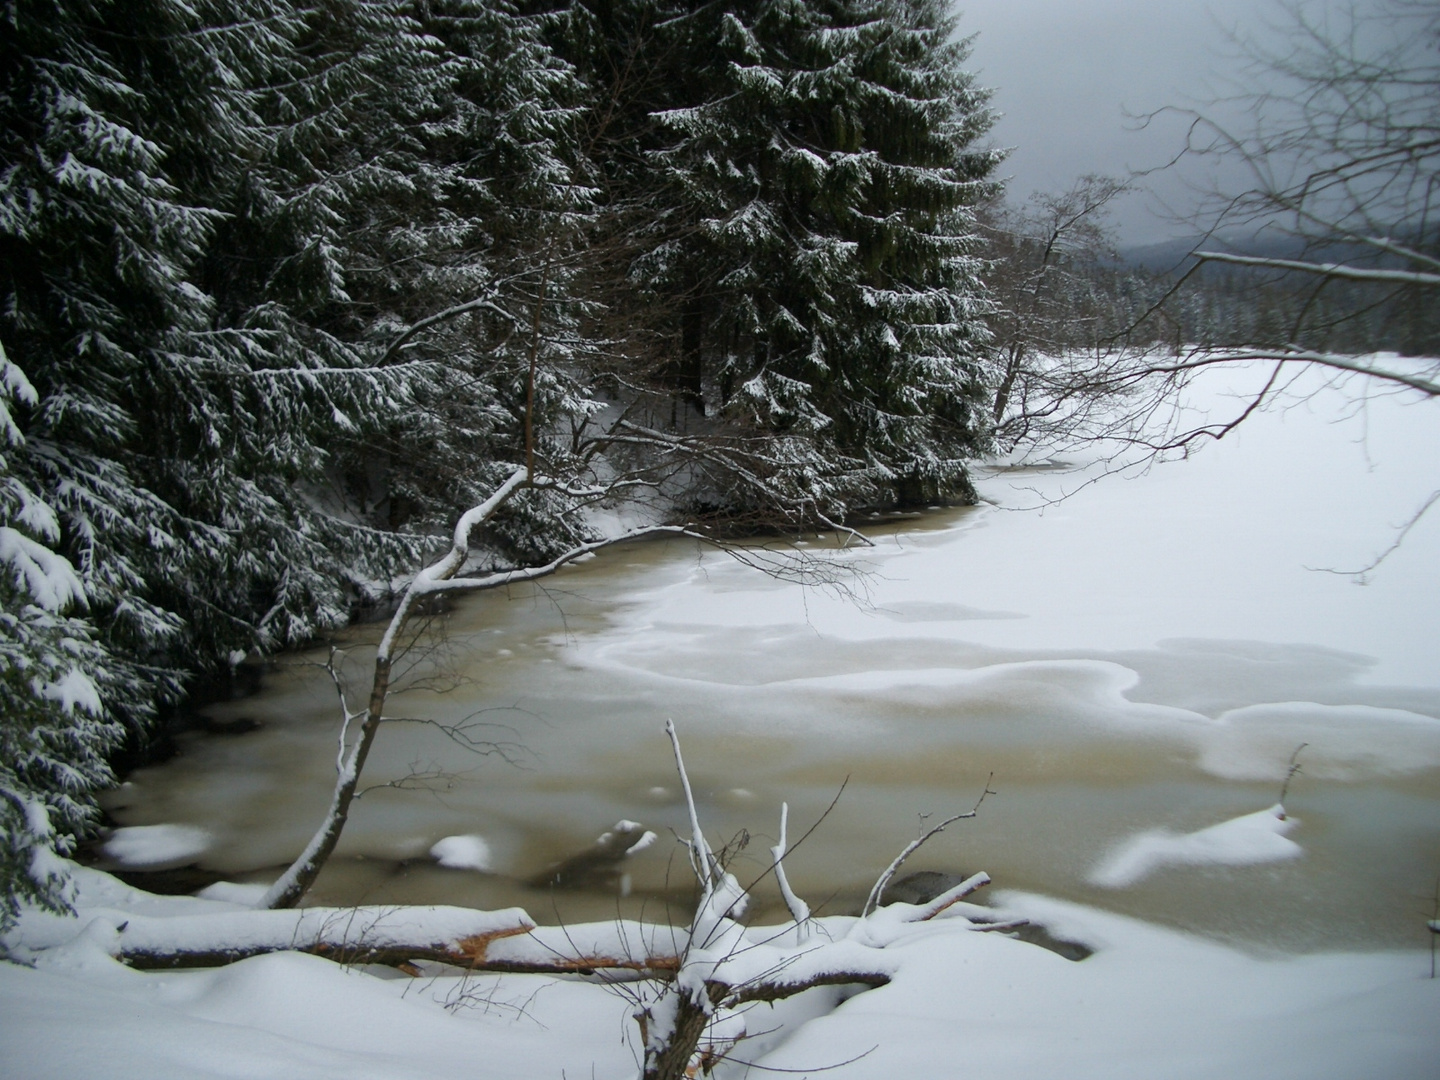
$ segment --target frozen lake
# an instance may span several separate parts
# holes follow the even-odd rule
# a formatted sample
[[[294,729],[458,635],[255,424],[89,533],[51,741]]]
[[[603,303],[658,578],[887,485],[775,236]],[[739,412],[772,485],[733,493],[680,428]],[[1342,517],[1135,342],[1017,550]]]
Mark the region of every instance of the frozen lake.
[[[313,893],[315,902],[521,904],[542,921],[636,913],[685,896],[686,873],[669,829],[685,829],[663,722],[675,718],[711,835],[754,837],[737,864],[743,881],[765,869],[782,799],[790,803],[792,841],[844,794],[787,865],[796,890],[824,911],[850,911],[922,820],[970,809],[993,774],[979,817],[953,825],[906,868],[989,872],[998,885],[1045,893],[1265,948],[1424,947],[1440,863],[1440,512],[1421,522],[1390,557],[1363,579],[1340,571],[1367,565],[1440,481],[1440,408],[1391,396],[1359,405],[1327,389],[1306,403],[1259,417],[1195,457],[1087,485],[1095,467],[989,469],[979,477],[985,504],[874,528],[874,546],[837,552],[830,536],[809,549],[845,568],[848,595],[780,583],[721,554],[670,541],[613,549],[536,587],[466,598],[444,621],[445,648],[424,658],[413,690],[391,698],[392,715],[498,725],[482,733],[506,744],[515,763],[465,753],[430,726],[394,724],[381,732],[340,850]],[[276,664],[259,696],[206,710],[218,722],[250,717],[262,726],[246,735],[187,735],[175,760],[137,773],[109,802],[122,825],[187,825],[187,863],[202,829],[200,864],[236,880],[270,880],[315,829],[332,785],[338,710],[322,652]],[[641,823],[661,839],[575,890],[552,891],[534,882],[621,818]],[[1304,743],[1283,829],[1193,833],[1270,808],[1299,744]],[[486,869],[442,867],[428,852],[451,835],[481,838],[455,848]],[[348,635],[353,697],[364,693],[367,627]]]

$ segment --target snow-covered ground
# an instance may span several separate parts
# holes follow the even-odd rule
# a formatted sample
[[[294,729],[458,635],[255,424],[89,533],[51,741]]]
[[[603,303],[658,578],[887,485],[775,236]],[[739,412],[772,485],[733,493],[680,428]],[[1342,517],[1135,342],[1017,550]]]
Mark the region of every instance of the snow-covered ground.
[[[887,945],[894,972],[892,983],[837,1004],[835,991],[822,989],[778,1006],[754,1005],[745,1020],[756,1041],[740,1044],[722,1075],[747,1076],[742,1061],[800,1076],[860,1078],[985,1075],[1017,1080],[1036,1078],[1275,1080],[1429,1080],[1440,1062],[1440,980],[1429,979],[1428,957],[1420,951],[1260,958],[1140,922],[1032,894],[1000,895],[991,913],[1045,924],[1056,937],[1094,949],[1082,962],[998,934],[974,933],[961,918],[917,924]],[[535,1080],[586,1077],[614,1080],[635,1075],[638,1038],[630,995],[589,981],[529,975],[386,977],[296,952],[259,956],[216,969],[161,973],[130,970],[110,957],[117,930],[133,920],[175,921],[178,935],[211,919],[243,919],[244,908],[223,902],[149,897],[88,871],[81,873],[80,917],[65,927],[49,916],[28,915],[20,935],[50,946],[28,953],[34,967],[0,963],[0,1051],[5,1075],[16,1080],[286,1078],[297,1080]],[[816,932],[842,935],[850,919],[822,920]]]
[[[1165,917],[1246,942],[1242,949],[1050,896],[1040,872],[990,898],[993,916],[1026,918],[1094,952],[1082,961],[948,919],[918,925],[889,944],[894,981],[836,1004],[823,994],[748,1018],[749,1030],[781,1029],[736,1051],[736,1059],[836,1080],[914,1076],[1296,1079],[1440,1076],[1440,980],[1432,980],[1426,930],[1440,842],[1440,512],[1434,512],[1364,581],[1332,572],[1366,565],[1440,481],[1440,408],[1391,396],[1357,408],[1347,393],[1328,392],[1257,419],[1190,460],[1095,484],[1069,499],[1027,512],[1084,480],[1074,469],[995,470],[980,483],[989,506],[884,536],[879,547],[845,557],[867,564],[869,603],[779,586],[718,555],[640,566],[602,628],[573,634],[553,679],[603,689],[588,717],[603,744],[626,756],[642,737],[606,715],[646,711],[645,740],[658,741],[655,708],[675,707],[695,771],[713,754],[728,785],[709,796],[706,815],[764,804],[812,781],[776,755],[786,745],[807,762],[844,759],[860,773],[822,844],[865,831],[897,792],[928,786],[974,799],[970,784],[953,781],[952,759],[1033,769],[1029,781],[1002,781],[960,849],[968,860],[1033,845],[1059,888],[1117,906],[1138,895],[1159,911],[1172,893],[1210,909]],[[254,889],[212,887],[203,899],[152,899],[87,872],[77,921],[29,916],[15,942],[35,966],[0,965],[0,1072],[15,1077],[619,1078],[634,1075],[638,1035],[627,996],[593,983],[539,976],[386,978],[297,953],[258,957],[215,970],[142,974],[109,958],[120,923],[238,914]],[[1385,940],[1410,944],[1378,952],[1345,947],[1349,932],[1312,934],[1327,950],[1295,954],[1255,905],[1285,903],[1279,923],[1337,919],[1335,893],[1346,911],[1374,902]],[[489,835],[504,823],[473,812],[411,845],[474,879],[513,849]],[[524,817],[552,804],[583,823],[636,815],[674,789],[657,773],[634,812],[549,784],[532,802],[503,776],[490,783]],[[205,832],[117,833],[116,860],[156,862],[211,835],[223,851],[228,805],[213,797]],[[1271,806],[1298,743],[1309,742],[1284,819]],[[1099,807],[1093,791],[1114,789],[1121,804],[1152,791],[1137,817]],[[564,775],[564,746],[580,729],[557,723],[547,766]],[[899,839],[889,823],[873,826],[891,851]],[[1123,761],[1131,745],[1148,756],[1139,770]],[[807,893],[800,852],[791,878]]]

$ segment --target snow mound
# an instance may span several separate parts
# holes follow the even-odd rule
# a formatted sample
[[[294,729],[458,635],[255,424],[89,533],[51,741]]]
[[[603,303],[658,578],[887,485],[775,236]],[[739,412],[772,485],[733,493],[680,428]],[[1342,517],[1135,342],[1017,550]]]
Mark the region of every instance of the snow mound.
[[[212,835],[206,830],[196,826],[172,824],[123,827],[116,830],[104,845],[103,849],[107,855],[126,866],[143,867],[175,862],[196,856],[209,849],[213,841]]]
[[[1239,817],[1187,834],[1179,834],[1163,829],[1142,832],[1125,841],[1096,866],[1087,879],[1093,884],[1105,888],[1124,888],[1137,883],[1156,870],[1169,865],[1249,865],[1297,858],[1304,849],[1286,836],[1296,823],[1286,816],[1282,806],[1277,804],[1271,808]]]
[[[221,881],[207,886],[195,894],[197,898],[248,907],[258,907],[268,891],[269,885],[254,883],[237,883]]]
[[[679,927],[614,920],[496,934],[534,924],[518,909],[489,913],[442,907],[230,911],[211,900],[149,895],[94,870],[74,866],[77,918],[27,908],[7,943],[31,964],[0,963],[0,1036],[6,1078],[41,1080],[102,1075],[108,1080],[211,1080],[279,1076],[310,1080],[473,1080],[480,1060],[486,1080],[530,1080],[537,1076],[634,1076],[637,1033],[632,1002],[604,983],[533,975],[453,971],[413,980],[289,951],[208,969],[141,971],[111,958],[115,950],[225,942],[240,950],[323,940],[372,945],[489,935],[488,960],[521,964],[565,953],[616,957],[663,956],[686,932]],[[1261,958],[1170,930],[1039,895],[1007,892],[992,898],[991,918],[1024,919],[1096,951],[1081,964],[999,933],[973,933],[964,903],[929,922],[905,923],[883,908],[873,946],[855,940],[853,917],[817,917],[810,946],[802,946],[793,925],[747,927],[724,963],[773,980],[780,955],[786,977],[799,980],[846,951],[873,968],[882,942],[890,984],[849,996],[825,987],[778,1004],[756,1003],[747,1053],[765,1072],[865,1080],[920,1076],[1000,1076],[1010,1080],[1220,1080],[1431,1079],[1440,1056],[1440,982],[1425,978],[1429,957],[1421,950]]]
[[[454,869],[468,869],[488,872],[494,868],[492,851],[487,841],[482,836],[470,834],[443,838],[431,847],[429,853],[441,866]]]

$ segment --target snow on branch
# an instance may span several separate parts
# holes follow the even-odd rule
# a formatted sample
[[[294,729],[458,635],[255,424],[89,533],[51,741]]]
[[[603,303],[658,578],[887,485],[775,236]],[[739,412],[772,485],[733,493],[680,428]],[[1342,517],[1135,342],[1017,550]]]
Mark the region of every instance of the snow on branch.
[[[261,905],[268,908],[289,908],[295,906],[313,883],[338,842],[356,792],[359,778],[377,733],[389,691],[395,646],[419,598],[455,576],[468,557],[470,537],[475,529],[490,519],[527,480],[528,470],[522,465],[500,484],[491,495],[462,515],[455,526],[450,549],[411,581],[378,646],[371,691],[359,733],[348,754],[342,752],[337,765],[337,777],[331,804],[319,827],[297,859],[268,890]],[[352,719],[341,695],[342,739]]]
[[[1178,374],[1223,364],[1258,360],[1271,361],[1283,364],[1306,364],[1359,374],[1385,382],[1392,382],[1418,391],[1430,397],[1440,396],[1440,383],[1425,377],[1365,362],[1363,358],[1348,355],[1300,349],[1256,349],[1222,349],[1210,350],[1170,363],[1141,364],[1127,369],[1124,374],[1126,378],[1133,380],[1156,374]]]
[[[707,893],[715,887],[723,871],[705,839],[700,825],[689,778],[684,764],[678,737],[673,720],[666,720],[665,731],[671,743],[691,825],[691,837],[688,844],[692,869]]]
[[[613,536],[576,545],[548,563],[534,567],[521,567],[476,577],[460,577],[425,582],[416,589],[417,595],[450,592],[480,591],[544,577],[585,556],[612,546],[648,536],[659,535],[681,536],[707,543],[714,543],[712,539],[686,526],[670,526],[659,525],[641,527]]]
[[[1440,286],[1440,274],[1415,270],[1357,267],[1336,263],[1318,263],[1272,257],[1246,256],[1210,251],[1198,251],[1193,255],[1197,260],[1212,261],[1245,266],[1295,271],[1354,281],[1381,282],[1428,286]]]
[[[787,847],[788,801],[782,804],[779,835],[777,844],[770,849],[778,886],[787,908],[796,926],[798,939],[802,945],[808,940],[810,912],[809,906],[794,893],[787,878],[783,863]]]
[[[449,308],[431,315],[414,323],[394,339],[376,363],[375,367],[384,367],[401,349],[407,343],[420,332],[434,325],[473,311],[488,310],[514,325],[516,321],[515,317],[495,303],[491,294]]]
[[[789,805],[782,807],[781,836],[771,851],[780,887],[796,929],[744,928],[735,921],[748,898],[704,839],[674,723],[667,720],[665,731],[671,741],[692,831],[687,844],[701,895],[673,976],[653,997],[636,996],[635,1016],[640,1025],[644,1050],[643,1080],[677,1080],[710,1071],[747,1037],[745,1004],[779,1000],[824,984],[881,987],[890,981],[896,962],[884,949],[915,923],[933,919],[991,880],[979,873],[921,906],[897,905],[882,912],[874,911],[878,895],[908,853],[956,819],[974,817],[990,789],[989,784],[971,811],[946,820],[910,846],[891,865],[847,934],[817,942],[808,934],[809,908],[791,890],[783,870]],[[985,926],[964,921],[960,925],[982,930]]]
[[[515,468],[486,498],[462,514],[455,525],[448,550],[411,579],[378,645],[370,695],[363,713],[352,711],[340,693],[342,726],[336,784],[328,812],[302,853],[267,893],[262,906],[287,909],[300,901],[335,848],[356,794],[359,778],[381,722],[392,679],[392,666],[406,626],[423,597],[447,593],[479,591],[544,577],[566,565],[606,547],[651,535],[678,535],[719,546],[740,560],[775,577],[813,584],[838,585],[838,572],[822,569],[812,556],[775,559],[753,549],[727,546],[688,525],[657,525],[634,529],[612,537],[577,544],[546,563],[469,577],[458,576],[468,559],[472,534],[486,523],[522,488],[535,486],[564,492],[570,485],[561,480],[533,476],[526,464]],[[720,871],[717,859],[708,853],[697,857],[696,870],[710,876],[712,889],[734,879]],[[346,748],[346,740],[354,720],[362,718],[352,745]],[[734,901],[743,902],[744,891],[736,884]],[[585,489],[584,498],[600,497],[600,491]],[[693,842],[704,845],[697,826]]]
[[[500,939],[529,933],[536,924],[519,908],[490,912],[444,906],[404,907],[364,907],[242,911],[164,918],[129,915],[116,927],[111,952],[130,966],[147,969],[212,966],[274,951],[302,951],[353,964],[366,963],[395,964],[427,960],[469,967],[485,963],[488,946]]]
[[[61,612],[72,606],[83,608],[88,605],[83,585],[69,560],[42,544],[7,526],[0,526],[0,566],[8,566],[15,588],[32,603],[51,613]]]
[[[884,891],[905,861],[926,842],[956,821],[975,818],[986,797],[997,792],[992,791],[989,784],[993,777],[993,772],[987,780],[981,795],[970,811],[953,815],[942,821],[908,844],[884,871],[873,887],[862,910],[862,919],[872,913],[880,904]],[[989,880],[987,876],[981,884],[985,884]]]

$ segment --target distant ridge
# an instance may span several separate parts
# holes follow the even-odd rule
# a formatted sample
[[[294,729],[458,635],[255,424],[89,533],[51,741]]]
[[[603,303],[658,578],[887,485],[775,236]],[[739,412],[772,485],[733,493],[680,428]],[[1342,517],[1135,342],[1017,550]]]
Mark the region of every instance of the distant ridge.
[[[1153,272],[1182,274],[1194,265],[1192,252],[1196,250],[1217,251],[1249,256],[1294,259],[1318,262],[1376,263],[1381,261],[1372,250],[1362,245],[1347,243],[1333,243],[1322,246],[1308,244],[1301,238],[1271,235],[1264,236],[1193,236],[1122,248],[1117,251],[1118,266],[1145,269]],[[1218,271],[1222,268],[1216,264],[1213,269]]]

